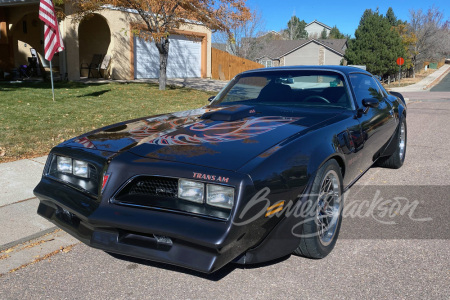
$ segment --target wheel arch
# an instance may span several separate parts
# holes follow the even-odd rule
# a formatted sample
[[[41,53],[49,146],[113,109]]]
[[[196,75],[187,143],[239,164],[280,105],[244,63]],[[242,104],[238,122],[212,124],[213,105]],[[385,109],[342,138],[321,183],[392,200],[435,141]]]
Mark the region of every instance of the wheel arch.
[[[407,110],[405,106],[403,105],[399,105],[398,110],[399,119],[400,118],[406,118],[407,112]]]
[[[332,147],[327,151],[323,151],[324,147],[319,147],[323,150],[315,153],[321,153],[315,158],[311,157],[310,161],[308,165],[308,173],[313,174],[315,174],[320,167],[321,167],[327,162],[332,159],[336,160],[341,170],[342,179],[343,178],[345,178],[346,170],[346,163],[343,154],[339,153],[337,150]]]
[[[337,155],[334,155],[327,160],[330,160],[332,159],[336,160],[340,168],[342,177],[343,179],[345,176],[345,174],[346,168],[344,160],[341,156]]]

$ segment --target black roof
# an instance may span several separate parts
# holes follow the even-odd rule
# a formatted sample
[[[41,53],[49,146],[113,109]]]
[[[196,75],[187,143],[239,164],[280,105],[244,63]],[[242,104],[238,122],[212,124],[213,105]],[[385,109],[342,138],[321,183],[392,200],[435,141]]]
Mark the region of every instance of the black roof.
[[[338,71],[348,75],[350,73],[362,73],[372,75],[372,74],[360,68],[349,66],[324,65],[318,66],[317,65],[305,66],[301,65],[303,66],[290,66],[276,67],[256,69],[243,72],[243,73],[268,72],[274,71],[301,70],[327,70]]]

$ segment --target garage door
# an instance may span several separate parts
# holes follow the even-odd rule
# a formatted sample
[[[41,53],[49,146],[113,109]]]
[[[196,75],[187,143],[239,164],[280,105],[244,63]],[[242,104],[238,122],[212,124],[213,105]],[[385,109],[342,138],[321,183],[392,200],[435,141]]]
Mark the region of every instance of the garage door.
[[[201,77],[201,41],[195,41],[184,36],[176,35],[170,35],[170,44],[167,71],[168,78],[178,78]],[[159,53],[154,42],[148,42],[135,36],[135,78],[139,79],[148,78],[159,78]]]

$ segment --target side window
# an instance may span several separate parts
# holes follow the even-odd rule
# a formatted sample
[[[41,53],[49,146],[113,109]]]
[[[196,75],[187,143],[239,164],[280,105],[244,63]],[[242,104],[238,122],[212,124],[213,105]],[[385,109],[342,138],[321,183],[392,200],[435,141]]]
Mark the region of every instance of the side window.
[[[387,97],[388,95],[387,91],[385,89],[379,80],[376,80],[377,86],[378,84],[379,89],[381,92],[382,95],[383,93],[383,97]]]
[[[383,94],[380,89],[374,78],[370,76],[365,74],[356,73],[354,74],[350,74],[350,79],[356,98],[359,109],[363,107],[362,102],[363,99],[372,98],[377,98],[380,102],[383,98]]]

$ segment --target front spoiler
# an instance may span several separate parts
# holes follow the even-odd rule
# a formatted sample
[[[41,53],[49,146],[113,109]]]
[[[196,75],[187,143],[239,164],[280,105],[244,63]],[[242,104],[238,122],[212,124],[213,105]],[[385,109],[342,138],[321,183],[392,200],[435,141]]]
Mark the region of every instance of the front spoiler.
[[[144,235],[111,228],[99,227],[95,227],[88,222],[49,201],[41,201],[38,208],[38,214],[45,218],[73,236],[89,246],[109,252],[174,265],[205,273],[211,273],[217,270],[232,260],[228,256],[208,248],[192,244],[176,239],[172,239],[172,244],[158,242],[156,238],[150,235]]]

